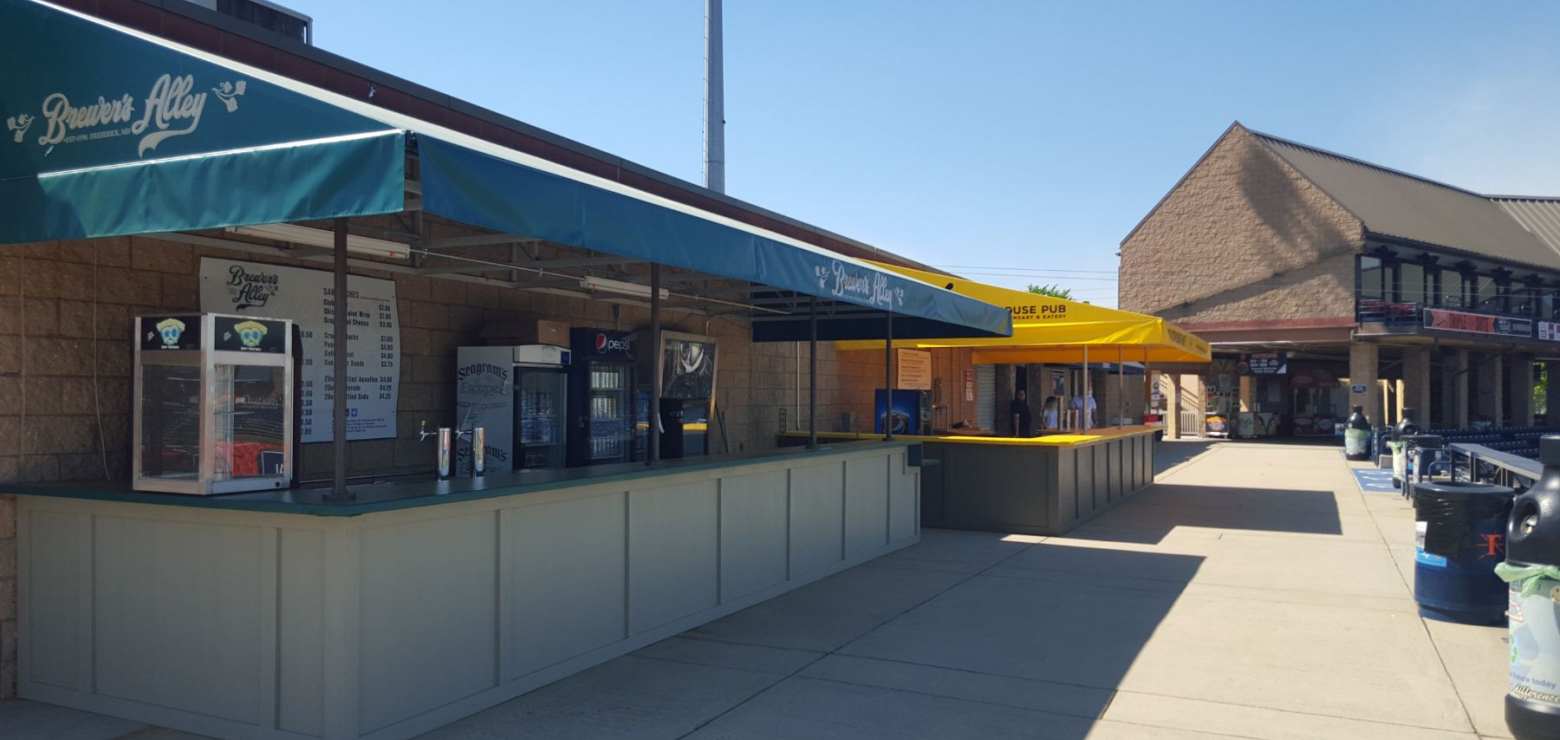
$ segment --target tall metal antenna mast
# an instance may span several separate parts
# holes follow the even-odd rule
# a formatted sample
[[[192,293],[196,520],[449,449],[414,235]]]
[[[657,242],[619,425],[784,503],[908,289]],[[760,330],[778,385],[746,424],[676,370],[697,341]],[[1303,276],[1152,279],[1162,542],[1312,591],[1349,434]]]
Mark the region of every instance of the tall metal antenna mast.
[[[707,0],[706,31],[705,151],[704,174],[705,187],[718,192],[725,193],[724,118],[722,16],[722,0]]]

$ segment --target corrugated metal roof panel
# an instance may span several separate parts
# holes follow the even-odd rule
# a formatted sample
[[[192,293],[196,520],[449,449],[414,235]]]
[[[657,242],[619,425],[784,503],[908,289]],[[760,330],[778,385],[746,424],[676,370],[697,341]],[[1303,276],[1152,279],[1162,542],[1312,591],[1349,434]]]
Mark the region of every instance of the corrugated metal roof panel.
[[[1560,254],[1551,243],[1536,236],[1489,198],[1476,193],[1252,131],[1255,136],[1308,179],[1360,219],[1371,233],[1446,247],[1496,259],[1552,269],[1560,269]]]
[[[1534,198],[1507,196],[1491,196],[1492,200],[1509,215],[1552,250],[1560,257],[1560,198]]]

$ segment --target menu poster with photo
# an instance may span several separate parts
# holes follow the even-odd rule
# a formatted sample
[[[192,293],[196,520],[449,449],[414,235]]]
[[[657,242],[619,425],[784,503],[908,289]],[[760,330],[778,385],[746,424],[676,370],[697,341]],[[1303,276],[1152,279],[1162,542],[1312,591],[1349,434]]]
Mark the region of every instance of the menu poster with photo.
[[[300,327],[303,367],[297,382],[302,402],[300,442],[332,442],[334,394],[332,357],[334,309],[334,276],[332,272],[202,257],[200,298],[203,311],[293,320]],[[348,276],[348,375],[347,440],[395,438],[400,367],[399,326],[394,281]]]

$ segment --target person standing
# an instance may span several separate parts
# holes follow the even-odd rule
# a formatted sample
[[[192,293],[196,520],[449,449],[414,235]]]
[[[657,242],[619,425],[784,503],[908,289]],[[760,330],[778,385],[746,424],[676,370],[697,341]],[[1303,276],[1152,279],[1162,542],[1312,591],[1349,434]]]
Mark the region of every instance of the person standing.
[[[1012,416],[1014,435],[1018,437],[1033,437],[1032,414],[1026,399],[1027,395],[1025,390],[1019,389],[1010,405],[1010,412]]]
[[[1091,391],[1087,396],[1081,393],[1074,396],[1071,403],[1073,409],[1077,411],[1081,420],[1083,431],[1087,432],[1096,426],[1097,405]]]

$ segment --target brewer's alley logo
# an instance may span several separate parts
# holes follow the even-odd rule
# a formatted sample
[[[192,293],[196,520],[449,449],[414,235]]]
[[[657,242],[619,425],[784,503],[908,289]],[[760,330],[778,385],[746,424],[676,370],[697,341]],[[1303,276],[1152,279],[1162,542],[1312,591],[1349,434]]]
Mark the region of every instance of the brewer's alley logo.
[[[246,270],[244,266],[235,264],[230,267],[227,285],[229,295],[237,310],[265,306],[270,298],[278,292],[279,280],[276,274],[258,270]]]
[[[206,91],[196,92],[194,76],[163,74],[153,84],[138,115],[136,100],[127,92],[112,101],[100,95],[94,100],[76,106],[65,93],[56,92],[46,96],[39,107],[44,126],[36,142],[52,151],[53,146],[125,136],[139,136],[138,157],[170,138],[194,133],[200,125],[208,95]],[[247,82],[241,79],[236,82],[224,82],[210,90],[230,113],[237,111],[240,97],[245,94]],[[22,143],[37,117],[26,113],[7,118],[7,126],[15,143]]]
[[[815,266],[815,276],[818,280],[820,288],[830,291],[835,297],[851,296],[875,306],[884,306],[891,309],[904,303],[904,289],[900,287],[890,287],[887,275],[879,272],[851,271],[845,263],[833,261],[830,267]]]

